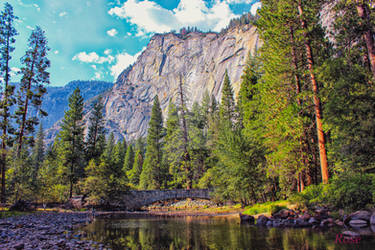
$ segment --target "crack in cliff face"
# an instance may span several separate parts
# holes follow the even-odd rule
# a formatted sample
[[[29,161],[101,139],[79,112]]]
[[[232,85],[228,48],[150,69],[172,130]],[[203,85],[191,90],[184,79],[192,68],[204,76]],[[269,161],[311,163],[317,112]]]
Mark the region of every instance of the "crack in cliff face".
[[[243,49],[244,51],[244,48],[240,48],[240,49],[235,52],[235,53],[225,58],[221,61],[220,62],[219,64],[221,64],[235,56],[238,56],[238,53],[242,51]]]

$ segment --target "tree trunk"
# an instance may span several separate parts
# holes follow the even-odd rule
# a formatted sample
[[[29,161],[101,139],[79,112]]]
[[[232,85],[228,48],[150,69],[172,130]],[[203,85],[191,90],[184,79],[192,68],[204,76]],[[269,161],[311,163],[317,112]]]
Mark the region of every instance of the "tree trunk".
[[[29,76],[27,90],[26,95],[25,104],[22,116],[22,122],[20,126],[20,131],[18,144],[17,155],[19,157],[21,153],[23,141],[25,127],[28,109],[28,105],[29,99],[28,91],[31,91],[31,85],[32,79],[34,75],[35,57],[35,55],[37,51],[37,45],[36,47],[33,54],[33,60],[31,66],[31,75]]]
[[[297,96],[301,93],[301,82],[300,77],[298,73],[299,68],[298,65],[297,52],[295,46],[294,31],[292,26],[290,26],[290,37],[292,46],[291,47],[292,63],[294,71],[295,85],[295,90]],[[309,167],[308,161],[306,156],[307,142],[307,134],[302,120],[302,122],[303,133],[300,137],[300,155],[302,163],[305,167]],[[297,102],[297,103],[299,107],[300,116],[303,116],[303,102],[300,97],[297,97]],[[301,187],[302,192],[304,188]],[[308,185],[312,183],[310,181],[310,183]],[[302,183],[303,185],[303,180]]]
[[[364,0],[357,0],[356,3],[356,7],[358,15],[361,19],[362,20],[362,24],[365,28],[363,35],[363,38],[366,44],[366,46],[368,54],[368,58],[370,63],[370,67],[373,75],[374,81],[375,79],[375,52],[374,35],[371,29],[370,24],[370,11],[368,7],[364,2]]]
[[[313,93],[314,106],[316,119],[316,125],[317,129],[319,150],[322,179],[323,184],[328,184],[328,163],[326,150],[325,145],[325,138],[322,121],[322,115],[321,104],[319,96],[318,84],[315,77],[313,55],[312,50],[309,39],[306,32],[307,28],[306,22],[303,18],[303,11],[301,1],[298,1],[298,9],[301,25],[305,33],[305,39],[304,41],[307,61]]]
[[[6,159],[7,134],[9,132],[7,131],[8,125],[8,113],[9,109],[8,105],[9,89],[9,49],[8,52],[6,56],[5,71],[5,81],[3,101],[3,113],[4,111],[3,121],[4,125],[3,128],[1,152],[1,160],[0,158],[1,164],[1,197],[0,199],[1,203],[5,203],[6,201],[5,185]],[[9,48],[10,45],[9,40],[9,29],[8,29],[6,45],[6,48]]]

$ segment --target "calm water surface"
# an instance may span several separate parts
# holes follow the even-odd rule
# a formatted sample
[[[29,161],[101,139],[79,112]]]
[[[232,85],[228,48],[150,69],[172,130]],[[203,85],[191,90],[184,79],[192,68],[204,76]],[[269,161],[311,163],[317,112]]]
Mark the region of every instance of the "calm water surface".
[[[105,243],[113,249],[217,249],[232,249],[236,250],[247,249],[267,249],[306,250],[311,249],[315,250],[326,249],[362,249],[375,250],[375,235],[369,228],[366,236],[362,236],[359,244],[350,244],[336,243],[336,235],[341,232],[337,229],[326,231],[320,231],[308,229],[297,229],[259,228],[255,226],[245,225],[239,224],[238,220],[225,218],[195,217],[173,218],[151,218],[111,219],[98,219],[93,223],[84,228],[88,235],[89,239]]]

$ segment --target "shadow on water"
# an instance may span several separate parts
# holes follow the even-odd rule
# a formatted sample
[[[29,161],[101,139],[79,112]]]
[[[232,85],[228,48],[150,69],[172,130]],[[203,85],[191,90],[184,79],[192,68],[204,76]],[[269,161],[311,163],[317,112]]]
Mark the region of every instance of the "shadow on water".
[[[87,232],[87,238],[98,242],[102,242],[114,249],[224,249],[233,249],[237,250],[246,249],[267,249],[304,250],[365,249],[371,250],[375,249],[375,240],[374,235],[363,237],[362,235],[359,243],[349,243],[337,242],[336,236],[342,231],[337,230],[321,231],[306,229],[301,229],[259,228],[255,226],[245,225],[240,225],[238,220],[223,218],[184,217],[182,218],[149,218],[109,219],[98,219],[93,223],[82,229]]]

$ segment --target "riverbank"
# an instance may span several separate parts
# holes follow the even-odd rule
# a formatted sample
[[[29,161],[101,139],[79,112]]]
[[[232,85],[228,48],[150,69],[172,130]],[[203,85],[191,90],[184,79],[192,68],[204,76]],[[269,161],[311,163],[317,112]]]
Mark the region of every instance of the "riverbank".
[[[77,231],[78,228],[90,222],[90,214],[86,212],[60,213],[49,212],[37,212],[24,215],[0,219],[0,248],[3,249],[106,249],[103,244],[83,239],[86,237],[85,232],[81,231]]]

